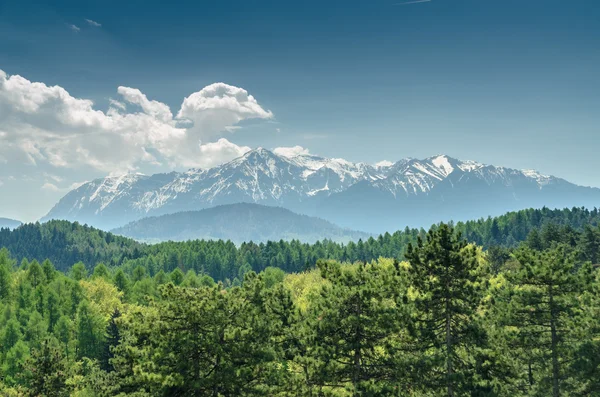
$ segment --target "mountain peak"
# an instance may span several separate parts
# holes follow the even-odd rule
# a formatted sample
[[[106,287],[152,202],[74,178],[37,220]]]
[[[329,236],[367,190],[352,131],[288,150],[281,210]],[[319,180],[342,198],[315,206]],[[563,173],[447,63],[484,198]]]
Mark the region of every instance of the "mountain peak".
[[[403,159],[391,165],[387,163],[372,165],[333,158],[326,158],[305,154],[290,157],[259,147],[226,164],[197,172],[193,171],[146,176],[132,173],[95,180],[67,194],[44,219],[66,219],[111,228],[148,216],[203,209],[217,205],[245,202],[278,206],[310,214],[320,211],[321,216],[338,213],[347,207],[349,220],[362,216],[372,209],[401,212],[408,220],[412,217],[426,218],[430,213],[421,213],[429,205],[449,206],[448,202],[459,203],[472,201],[474,197],[496,203],[502,198],[504,207],[517,209],[526,206],[587,204],[582,200],[549,201],[535,195],[549,196],[566,193],[592,198],[596,191],[583,194],[581,188],[560,179],[546,176],[531,170],[519,170],[485,165],[474,161],[463,161],[441,154],[423,159]],[[332,215],[330,219],[345,226],[351,226],[343,219]],[[469,209],[471,216],[486,216],[490,214]],[[518,203],[519,207],[510,207],[509,203]],[[361,229],[360,224],[354,224],[354,228]],[[406,223],[404,218],[395,221]],[[412,213],[410,208],[420,213]]]
[[[278,157],[278,156],[269,150],[262,147],[258,147],[258,148],[250,150],[243,155],[242,158],[261,157]]]
[[[456,160],[452,159],[445,155],[441,154],[430,158],[433,165],[442,171],[445,176],[447,176],[453,172],[455,168],[452,163],[456,164]]]

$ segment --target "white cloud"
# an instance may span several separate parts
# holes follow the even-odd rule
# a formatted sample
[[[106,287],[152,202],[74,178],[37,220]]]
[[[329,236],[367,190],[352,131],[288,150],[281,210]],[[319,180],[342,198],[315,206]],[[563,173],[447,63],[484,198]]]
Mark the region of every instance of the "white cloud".
[[[279,147],[274,149],[273,152],[278,155],[286,157],[294,157],[300,155],[306,155],[310,154],[308,149],[304,148],[300,146],[295,146],[293,147]]]
[[[67,25],[69,28],[70,29],[76,33],[80,32],[81,29],[77,26],[73,24],[67,24]]]
[[[103,26],[99,23],[90,19],[85,19],[85,21],[91,26],[96,27],[100,27]]]
[[[124,101],[139,108],[130,112],[123,102],[112,99],[107,112],[95,109],[92,101],[71,96],[64,88],[31,81],[17,75],[9,76],[0,69],[0,159],[4,159],[12,166],[36,165],[56,169],[78,169],[85,167],[108,173],[115,173],[138,169],[148,166],[189,167],[215,165],[244,153],[248,148],[238,146],[224,139],[214,141],[221,134],[238,130],[236,124],[249,118],[271,119],[273,114],[259,105],[255,98],[243,89],[221,83],[213,84],[185,98],[176,120],[167,104],[148,99],[140,90],[128,87],[118,87],[117,91]]]
[[[393,165],[394,163],[390,161],[386,160],[384,160],[379,162],[378,162],[374,165],[377,167],[388,167]]]
[[[44,177],[53,181],[57,183],[63,182],[64,178],[62,178],[62,177],[44,172],[43,175]]]
[[[47,182],[41,187],[44,190],[53,191],[51,192],[56,192],[60,191],[60,188],[59,188],[55,185],[51,183]]]
[[[173,117],[169,107],[165,104],[154,100],[149,100],[140,90],[132,88],[120,86],[117,91],[123,98],[126,101],[133,104],[139,105],[146,114],[165,122],[172,121]]]
[[[246,119],[271,119],[274,115],[261,107],[253,96],[244,89],[222,83],[216,83],[208,86],[199,91],[192,94],[184,99],[181,108],[177,114],[177,118],[189,121],[193,123],[188,129],[188,138],[194,140],[207,140],[221,133],[224,127],[231,127]]]
[[[126,106],[124,103],[114,99],[110,98],[109,100],[109,104],[110,106],[118,109],[124,111],[126,110]]]
[[[239,146],[231,142],[224,138],[220,138],[217,142],[209,143],[200,146],[200,150],[202,163],[201,168],[209,168],[240,157],[252,149],[246,146]]]

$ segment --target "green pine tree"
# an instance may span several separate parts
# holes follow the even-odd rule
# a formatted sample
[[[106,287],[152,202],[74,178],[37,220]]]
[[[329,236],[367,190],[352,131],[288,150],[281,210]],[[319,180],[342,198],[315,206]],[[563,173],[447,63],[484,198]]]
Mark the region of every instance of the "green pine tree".
[[[477,366],[471,353],[478,347],[485,345],[477,311],[482,299],[481,290],[485,282],[481,275],[478,251],[475,246],[470,245],[448,225],[442,224],[435,230],[430,230],[425,241],[419,239],[416,246],[409,245],[405,255],[410,264],[410,277],[411,285],[416,295],[415,299],[416,321],[414,332],[418,349],[417,370],[425,389],[435,393],[444,393],[447,397],[470,395],[475,386],[473,382],[477,376]]]

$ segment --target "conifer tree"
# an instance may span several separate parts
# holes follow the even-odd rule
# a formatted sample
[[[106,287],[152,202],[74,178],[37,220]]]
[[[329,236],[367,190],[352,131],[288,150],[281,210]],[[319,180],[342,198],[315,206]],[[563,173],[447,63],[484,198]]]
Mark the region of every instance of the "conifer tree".
[[[534,395],[547,395],[555,397],[566,396],[573,385],[565,378],[566,364],[572,360],[576,346],[580,342],[582,314],[580,298],[585,291],[589,289],[592,274],[590,265],[576,266],[575,255],[568,247],[562,245],[543,252],[522,248],[514,254],[521,268],[506,274],[509,284],[496,299],[498,322],[507,329],[506,337],[512,347],[513,352],[520,360],[527,390]]]
[[[421,385],[437,394],[443,390],[445,395],[449,397],[466,395],[472,391],[477,368],[468,353],[477,347],[485,344],[479,326],[477,310],[481,302],[481,289],[483,280],[479,273],[480,269],[477,248],[469,244],[448,225],[442,224],[435,230],[430,230],[425,242],[419,238],[416,246],[409,245],[405,255],[410,264],[410,276],[411,286],[416,293],[415,304],[415,324],[414,333],[419,351],[418,368],[423,371]]]
[[[129,280],[125,274],[122,269],[119,268],[116,272],[114,278],[114,283],[116,287],[117,287],[119,291],[123,292],[123,296],[126,301],[130,291],[130,284]]]
[[[66,362],[59,344],[57,340],[53,337],[49,337],[43,340],[38,349],[33,349],[31,356],[25,365],[26,371],[23,372],[24,383],[28,386],[27,395],[33,397],[41,396],[52,397],[68,397],[70,394],[66,384],[67,374],[67,369]]]
[[[121,334],[117,322],[121,316],[121,312],[117,309],[115,309],[107,325],[106,330],[106,337],[104,345],[104,350],[101,363],[101,368],[106,371],[110,372],[114,370],[112,360],[114,357],[114,351],[119,344],[121,340]]]
[[[0,251],[0,302],[7,300],[10,296],[12,287],[11,283],[12,277],[11,267],[11,263],[9,259],[7,251],[4,249]]]
[[[101,316],[95,312],[88,302],[84,300],[80,304],[77,310],[76,327],[77,353],[77,357],[81,358],[85,357],[98,360],[101,356],[105,329],[104,322]]]
[[[269,297],[262,281],[252,272],[247,277],[242,287],[234,287],[224,292],[222,284],[211,288],[183,288],[168,284],[163,289],[163,302],[150,310],[158,314],[147,317],[149,322],[128,322],[128,335],[134,338],[125,341],[130,347],[126,349],[134,363],[130,364],[118,363],[121,368],[135,365],[139,374],[148,381],[147,385],[163,395],[184,396],[222,396],[269,395],[269,379],[278,379],[277,373],[281,371],[277,361],[279,344],[273,343],[273,337],[281,331],[281,321],[271,308],[277,305],[268,304]]]
[[[81,262],[77,262],[79,263],[74,264],[71,269],[71,276],[74,280],[78,281],[87,278],[87,271],[85,265]]]
[[[395,395],[402,376],[399,344],[408,318],[403,286],[399,281],[400,269],[399,264],[389,261],[367,264],[361,263],[351,266],[332,261],[321,261],[317,263],[322,276],[327,282],[310,308],[307,320],[300,324],[300,343],[306,344],[303,349],[304,355],[297,360],[304,368],[307,394],[312,389],[347,390],[354,396],[372,396]]]

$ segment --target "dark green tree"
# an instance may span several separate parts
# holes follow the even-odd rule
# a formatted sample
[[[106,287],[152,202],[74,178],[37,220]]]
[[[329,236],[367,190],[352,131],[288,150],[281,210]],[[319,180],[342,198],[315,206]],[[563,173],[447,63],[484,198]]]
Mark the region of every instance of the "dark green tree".
[[[584,342],[582,330],[583,321],[580,298],[590,287],[592,274],[590,265],[576,266],[575,255],[568,247],[560,245],[555,248],[542,252],[523,247],[514,254],[521,267],[505,275],[509,283],[496,299],[498,322],[508,330],[506,337],[521,364],[525,387],[532,395],[546,395],[557,397],[569,395],[573,384],[565,377],[566,365],[574,359],[574,352],[578,344]]]
[[[104,344],[104,350],[101,362],[101,367],[104,371],[111,372],[114,370],[112,360],[114,357],[114,353],[116,348],[119,344],[121,340],[121,334],[117,322],[121,315],[120,311],[116,309],[111,316],[106,328],[106,338]]]
[[[87,271],[84,263],[80,262],[78,262],[72,266],[70,273],[72,278],[77,281],[87,278]]]
[[[92,359],[100,359],[102,354],[104,339],[104,334],[105,328],[104,321],[99,313],[95,312],[88,302],[84,300],[80,303],[77,311],[76,326],[77,354],[78,358],[86,357]]]
[[[400,282],[401,270],[399,264],[388,262],[367,264],[361,263],[351,266],[332,261],[321,261],[317,263],[322,277],[327,281],[311,306],[306,320],[300,323],[296,334],[300,336],[301,354],[296,360],[304,369],[304,393],[311,395],[312,391],[334,390],[348,390],[352,396],[374,396],[395,395],[405,379],[402,364],[402,341],[407,339],[407,324],[410,318],[407,302],[405,286]]]
[[[485,344],[480,326],[477,311],[482,299],[481,290],[485,280],[482,278],[477,247],[470,245],[448,225],[442,224],[435,230],[430,230],[425,241],[419,239],[416,246],[409,245],[405,256],[410,264],[410,283],[415,292],[415,322],[414,335],[419,350],[418,357],[418,368],[425,371],[420,383],[432,392],[441,393],[449,397],[467,395],[471,395],[475,388],[474,382],[477,377],[477,367],[469,352]]]
[[[159,394],[175,396],[224,396],[269,395],[270,384],[282,370],[277,359],[279,346],[273,338],[283,329],[279,314],[273,313],[272,308],[278,305],[268,303],[270,295],[265,292],[264,283],[252,273],[247,278],[242,287],[235,287],[225,291],[220,284],[212,288],[183,288],[168,284],[163,288],[163,299],[150,313],[158,314],[146,316],[141,311],[139,321],[127,322],[128,335],[134,338],[123,341],[131,347],[122,346],[134,362],[130,364],[122,364],[122,358],[117,359],[120,368],[134,365],[141,376],[149,382],[145,384]]]
[[[33,349],[30,357],[25,364],[25,370],[23,373],[24,382],[27,386],[27,395],[33,397],[41,396],[50,397],[68,397],[70,394],[66,382],[68,375],[68,371],[66,361],[59,343],[54,337],[48,337],[42,341],[39,348]]]
[[[178,268],[177,268],[171,272],[170,277],[171,282],[173,282],[173,284],[177,286],[181,284],[183,282],[184,276],[183,272]]]

